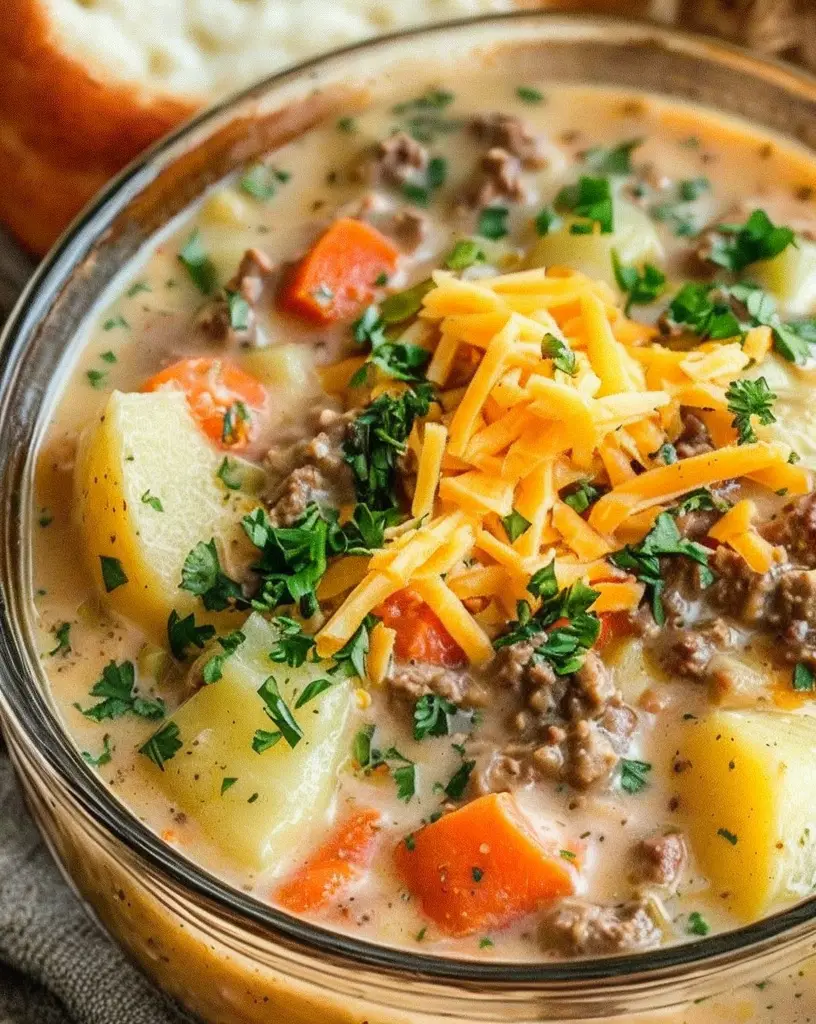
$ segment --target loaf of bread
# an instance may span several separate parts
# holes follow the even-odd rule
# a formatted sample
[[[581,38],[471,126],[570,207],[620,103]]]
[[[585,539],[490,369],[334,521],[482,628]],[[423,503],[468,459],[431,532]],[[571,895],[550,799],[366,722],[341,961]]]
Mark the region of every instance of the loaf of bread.
[[[38,253],[45,252],[68,222],[106,181],[139,152],[200,107],[260,77],[315,53],[409,24],[512,8],[516,0],[254,0],[87,0],[3,0],[0,35],[0,218],[26,246]]]

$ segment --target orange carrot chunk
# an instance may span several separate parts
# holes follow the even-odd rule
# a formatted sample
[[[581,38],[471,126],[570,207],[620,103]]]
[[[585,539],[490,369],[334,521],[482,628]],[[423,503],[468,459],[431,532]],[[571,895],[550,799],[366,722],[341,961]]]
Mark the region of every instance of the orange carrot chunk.
[[[353,317],[373,298],[376,280],[383,274],[390,275],[395,269],[399,251],[385,236],[364,222],[349,218],[340,218],[334,222],[295,268],[285,284],[279,298],[279,304],[282,309],[318,323],[328,323]]]
[[[357,811],[339,825],[328,839],[298,871],[278,888],[274,898],[282,908],[293,913],[305,913],[321,909],[344,888],[361,876],[373,858],[380,816],[377,810],[365,808]]]
[[[167,389],[182,391],[186,396],[192,415],[207,436],[223,448],[233,450],[246,447],[257,433],[258,420],[264,413],[267,401],[267,391],[261,383],[234,364],[225,360],[202,357],[180,360],[148,379],[140,388],[144,393]]]
[[[407,588],[395,593],[375,611],[387,627],[395,629],[397,634],[394,651],[399,661],[413,661],[452,668],[463,667],[469,661],[463,650],[450,635],[437,615],[414,591]]]
[[[577,853],[546,847],[509,793],[483,796],[428,825],[398,845],[395,852],[396,866],[407,887],[419,900],[425,914],[447,935],[460,936],[503,926],[545,904],[574,893],[577,876]]]

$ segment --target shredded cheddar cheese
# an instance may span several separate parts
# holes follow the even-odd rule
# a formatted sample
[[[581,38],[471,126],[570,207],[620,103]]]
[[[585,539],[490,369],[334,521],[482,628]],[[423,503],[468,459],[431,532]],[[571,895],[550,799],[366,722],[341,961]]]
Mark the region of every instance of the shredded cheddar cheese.
[[[608,285],[560,268],[549,273],[541,268],[476,280],[462,280],[447,271],[436,272],[413,330],[431,352],[426,377],[438,387],[439,402],[414,428],[407,444],[417,462],[410,523],[386,532],[386,544],[369,558],[348,556],[330,566],[319,589],[321,596],[346,598],[316,637],[320,656],[335,654],[368,615],[397,590],[409,587],[427,603],[472,663],[481,664],[493,656],[489,633],[511,617],[533,573],[553,561],[560,587],[582,579],[598,588],[597,613],[637,608],[644,587],[608,561],[610,553],[644,538],[660,514],[690,491],[742,476],[772,490],[800,494],[810,490],[810,473],[790,463],[786,446],[762,441],[738,446],[725,395],[731,381],[770,353],[771,335],[767,328],[755,328],[745,338],[705,343],[692,350],[674,351],[655,342],[656,330],[625,317]],[[778,554],[752,527],[753,503],[740,501],[711,531],[712,538],[735,548],[755,571],[767,571]],[[661,455],[682,430],[681,405],[698,409],[717,447],[712,451],[676,461]],[[367,669],[372,680],[383,679],[393,647],[393,632],[378,625],[372,632]],[[564,499],[581,480],[593,486],[597,498],[588,510]],[[372,395],[405,387],[390,380],[375,384]],[[340,375],[329,368],[323,376],[334,388]]]

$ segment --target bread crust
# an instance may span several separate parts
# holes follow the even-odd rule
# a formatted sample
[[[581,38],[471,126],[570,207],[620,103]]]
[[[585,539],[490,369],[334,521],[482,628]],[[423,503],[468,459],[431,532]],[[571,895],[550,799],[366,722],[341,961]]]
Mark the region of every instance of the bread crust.
[[[63,229],[105,182],[141,151],[195,111],[201,103],[195,98],[181,98],[130,85],[107,82],[61,49],[40,0],[5,0],[0,26],[0,65],[3,77],[0,100],[0,219],[32,251],[44,254]]]

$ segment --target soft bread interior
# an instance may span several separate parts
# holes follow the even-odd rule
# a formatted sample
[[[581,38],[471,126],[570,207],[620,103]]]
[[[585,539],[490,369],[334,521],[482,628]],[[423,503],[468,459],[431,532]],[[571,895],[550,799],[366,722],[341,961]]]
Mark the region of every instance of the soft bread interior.
[[[405,26],[514,8],[514,0],[43,0],[58,46],[105,80],[137,83],[151,90],[192,97],[219,97],[281,67],[322,51]]]

